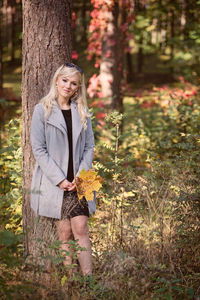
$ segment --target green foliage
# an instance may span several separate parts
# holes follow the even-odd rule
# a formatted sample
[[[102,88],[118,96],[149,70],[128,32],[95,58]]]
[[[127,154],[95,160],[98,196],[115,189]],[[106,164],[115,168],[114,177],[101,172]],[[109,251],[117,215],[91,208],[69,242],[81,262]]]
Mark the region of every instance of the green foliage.
[[[21,130],[20,127],[20,121],[16,119],[12,119],[5,127],[3,132],[1,133],[3,138],[2,141],[0,153],[1,154],[0,161],[0,168],[1,172],[0,177],[0,188],[1,192],[0,211],[0,270],[1,268],[0,277],[0,289],[8,299],[12,299],[11,292],[23,288],[20,286],[9,286],[7,281],[11,281],[15,277],[14,270],[22,264],[22,245],[23,241],[22,232],[22,215],[21,211],[22,197],[22,175],[21,156],[22,158],[20,135]]]
[[[199,206],[200,184],[199,168],[200,164],[199,153],[199,120],[200,102],[198,89],[182,79],[177,88],[166,86],[145,91],[138,97],[125,99],[126,119],[115,112],[107,115],[105,131],[101,129],[101,134],[105,139],[100,138],[96,148],[96,161],[95,166],[104,178],[104,190],[99,194],[100,204],[99,211],[96,215],[92,230],[94,235],[93,242],[96,246],[97,257],[100,262],[100,271],[104,275],[103,286],[109,286],[110,298],[115,300],[120,290],[121,299],[151,299],[191,299],[198,296],[199,267],[199,230],[200,210]],[[119,125],[123,118],[123,134],[119,130]],[[115,287],[119,285],[119,290]]]
[[[69,241],[74,252],[74,263],[67,268],[63,266],[63,261],[70,253],[60,250],[60,242],[44,244],[49,250],[49,255],[40,254],[43,259],[52,263],[54,267],[51,273],[57,285],[56,289],[57,293],[64,289],[86,298],[111,299],[125,299],[191,299],[198,297],[199,275],[199,230],[200,210],[199,206],[200,184],[199,134],[200,106],[199,92],[197,87],[182,79],[176,86],[166,86],[145,91],[139,95],[135,94],[135,98],[125,98],[125,115],[115,112],[108,113],[105,119],[106,123],[105,127],[98,128],[98,141],[96,147],[95,167],[104,179],[104,186],[98,197],[99,205],[96,215],[90,220],[95,276],[85,278],[75,272],[73,277],[67,273],[76,267],[77,251],[85,251],[77,245],[77,241]],[[1,241],[0,254],[0,261],[3,272],[0,273],[0,285],[3,295],[15,295],[18,288],[24,291],[22,286],[12,290],[15,285],[8,286],[8,282],[13,280],[14,276],[13,272],[23,264],[21,256],[21,216],[19,208],[21,204],[21,156],[19,128],[19,122],[15,120],[10,122],[6,132],[1,158],[2,174],[0,181],[2,188],[1,226],[0,237]],[[37,275],[42,270],[34,270]],[[44,289],[40,285],[40,291]]]
[[[0,166],[1,170],[0,179],[0,184],[1,196],[2,200],[0,204],[0,211],[1,229],[12,230],[16,232],[21,232],[21,221],[22,213],[21,215],[22,193],[22,155],[20,135],[21,130],[20,123],[18,119],[12,119],[6,126],[5,124],[4,138],[1,150]]]

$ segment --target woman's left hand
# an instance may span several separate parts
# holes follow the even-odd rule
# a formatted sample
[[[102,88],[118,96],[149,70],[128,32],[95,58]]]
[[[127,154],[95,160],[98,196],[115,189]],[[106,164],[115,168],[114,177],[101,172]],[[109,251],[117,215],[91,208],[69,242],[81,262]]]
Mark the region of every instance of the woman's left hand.
[[[75,180],[73,180],[72,183],[71,187],[68,188],[68,191],[75,191],[76,189]]]

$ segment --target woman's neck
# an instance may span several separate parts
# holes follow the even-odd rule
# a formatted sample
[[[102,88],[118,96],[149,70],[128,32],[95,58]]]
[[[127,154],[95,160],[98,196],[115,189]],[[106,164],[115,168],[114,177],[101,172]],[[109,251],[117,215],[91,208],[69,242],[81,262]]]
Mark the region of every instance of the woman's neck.
[[[65,109],[69,109],[70,107],[70,99],[69,98],[59,97],[57,99],[58,104],[60,107],[60,108],[64,110]]]

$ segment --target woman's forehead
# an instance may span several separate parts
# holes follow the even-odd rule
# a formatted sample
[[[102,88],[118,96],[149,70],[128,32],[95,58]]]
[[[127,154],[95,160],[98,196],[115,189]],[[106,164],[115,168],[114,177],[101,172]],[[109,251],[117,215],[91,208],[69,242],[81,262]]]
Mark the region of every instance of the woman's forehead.
[[[71,75],[63,74],[64,75],[60,75],[59,77],[65,79],[63,78],[69,79],[73,81],[80,81],[78,74]]]

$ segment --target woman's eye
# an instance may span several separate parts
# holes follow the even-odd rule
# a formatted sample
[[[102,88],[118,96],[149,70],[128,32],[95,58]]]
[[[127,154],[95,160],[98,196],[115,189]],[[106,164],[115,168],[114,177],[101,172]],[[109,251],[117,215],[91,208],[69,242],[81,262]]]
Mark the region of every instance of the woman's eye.
[[[67,80],[65,79],[63,79],[63,82],[67,82]]]

